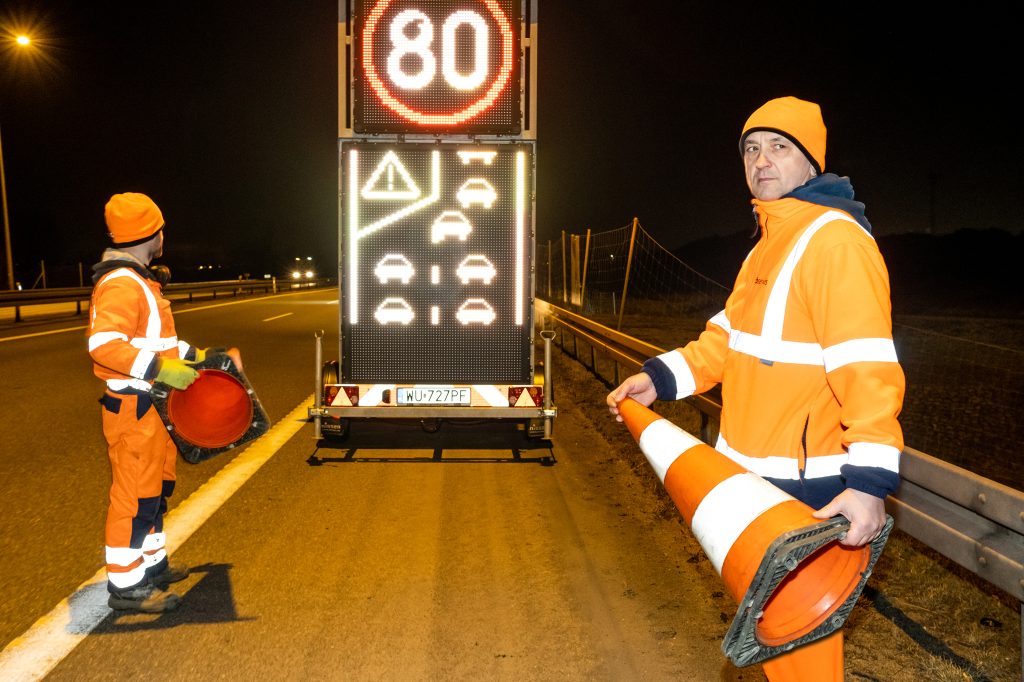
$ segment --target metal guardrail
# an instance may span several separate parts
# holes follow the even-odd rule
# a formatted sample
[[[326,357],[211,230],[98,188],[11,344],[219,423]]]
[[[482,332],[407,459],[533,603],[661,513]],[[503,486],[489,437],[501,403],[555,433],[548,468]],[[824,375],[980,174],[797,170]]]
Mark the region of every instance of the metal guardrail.
[[[895,519],[896,527],[1020,601],[1022,625],[1022,657],[1024,653],[1024,493],[908,447],[901,456],[901,488],[887,499],[887,510]],[[573,355],[582,362],[576,340],[583,340],[590,349],[590,369],[596,371],[595,353],[615,361],[613,383],[620,383],[619,365],[634,374],[646,359],[666,350],[620,333],[580,315],[537,299],[537,311],[547,328],[554,326],[572,336]],[[686,399],[701,413],[701,437],[708,443],[708,420],[719,418],[722,406],[704,395]]]
[[[276,278],[266,279],[227,280],[193,283],[169,283],[162,289],[166,298],[187,299],[190,303],[197,294],[210,295],[215,299],[219,293],[230,293],[235,296],[243,292],[251,294],[257,291],[276,292],[280,289],[301,286],[320,286],[330,280],[318,280],[297,285],[288,280],[277,281]],[[76,315],[82,312],[82,303],[89,301],[92,293],[92,287],[70,287],[66,288],[50,288],[0,292],[0,308],[16,308],[15,321],[21,321],[21,307],[59,303],[76,303]]]

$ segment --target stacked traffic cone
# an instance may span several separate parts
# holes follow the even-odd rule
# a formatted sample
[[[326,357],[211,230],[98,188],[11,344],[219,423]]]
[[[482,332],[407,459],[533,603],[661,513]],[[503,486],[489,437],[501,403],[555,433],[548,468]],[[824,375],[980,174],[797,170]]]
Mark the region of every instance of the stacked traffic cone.
[[[723,643],[723,652],[738,666],[765,661],[765,671],[771,680],[841,680],[843,667],[841,627],[851,611],[887,539],[892,523],[891,517],[877,540],[863,547],[848,547],[838,543],[848,528],[848,521],[840,517],[823,522],[811,516],[814,510],[630,398],[619,404],[620,415],[740,607]]]

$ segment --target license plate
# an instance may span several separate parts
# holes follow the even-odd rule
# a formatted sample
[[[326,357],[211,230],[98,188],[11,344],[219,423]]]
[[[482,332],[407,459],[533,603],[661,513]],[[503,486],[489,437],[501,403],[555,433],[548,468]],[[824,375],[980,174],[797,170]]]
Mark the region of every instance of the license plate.
[[[422,386],[420,387],[398,387],[397,392],[397,405],[470,405],[470,388],[438,387]]]

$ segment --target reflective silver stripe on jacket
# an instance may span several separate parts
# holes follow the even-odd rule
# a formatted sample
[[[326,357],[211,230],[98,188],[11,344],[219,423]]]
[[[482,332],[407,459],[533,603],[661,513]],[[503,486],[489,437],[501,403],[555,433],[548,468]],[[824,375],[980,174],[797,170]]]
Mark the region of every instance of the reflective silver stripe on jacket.
[[[157,300],[144,280],[130,268],[120,268],[108,274],[101,282],[121,277],[127,277],[134,280],[139,285],[148,304],[149,312],[146,324],[146,335],[129,339],[124,333],[113,331],[98,332],[89,337],[89,348],[90,352],[109,342],[116,340],[126,341],[139,351],[128,373],[133,379],[111,379],[107,381],[108,388],[115,391],[130,388],[146,391],[150,390],[151,383],[141,380],[157,353],[178,347],[179,343],[176,336],[162,337],[162,324]],[[95,310],[92,317],[95,319]]]
[[[763,477],[794,480],[799,479],[798,461],[795,457],[781,456],[754,457],[738,452],[729,445],[720,434],[714,448],[744,468]],[[847,453],[810,457],[806,458],[804,477],[808,479],[840,475],[841,466],[850,462],[850,457]]]
[[[820,366],[829,371],[853,362],[866,361],[897,362],[893,340],[877,338],[849,340],[824,349],[819,343],[786,341],[782,339],[783,324],[794,272],[812,237],[829,222],[839,220],[851,223],[863,230],[863,226],[839,211],[826,211],[806,228],[788,255],[770,292],[760,335],[728,328],[719,321],[721,314],[711,319],[730,331],[729,348],[769,363],[776,362]]]
[[[140,391],[147,392],[151,390],[152,384],[141,379],[110,379],[106,381],[107,388],[115,392],[127,389],[135,389]]]

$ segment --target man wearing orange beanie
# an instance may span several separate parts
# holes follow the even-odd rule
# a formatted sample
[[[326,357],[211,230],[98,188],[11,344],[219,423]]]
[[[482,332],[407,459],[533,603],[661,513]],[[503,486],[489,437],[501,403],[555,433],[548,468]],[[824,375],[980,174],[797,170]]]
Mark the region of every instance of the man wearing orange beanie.
[[[886,267],[873,239],[863,204],[856,201],[850,179],[825,172],[826,130],[818,104],[784,96],[765,103],[747,119],[738,142],[761,238],[743,263],[724,310],[713,317],[697,340],[646,362],[642,372],[628,378],[606,398],[611,412],[618,416],[617,404],[628,396],[647,406],[657,399],[681,399],[721,384],[723,404],[717,450],[817,510],[816,518],[844,515],[851,523],[843,544],[860,547],[878,537],[886,521],[883,499],[897,489],[903,439],[898,420],[906,384],[892,341],[890,292]],[[770,680],[778,666],[798,665],[804,650],[818,645],[814,643],[764,664]],[[820,643],[840,652],[834,664],[842,678],[841,634]]]
[[[169,584],[187,577],[189,569],[169,564],[163,530],[163,515],[174,487],[177,450],[152,404],[149,393],[154,380],[184,390],[199,376],[190,363],[202,360],[206,352],[177,339],[169,302],[161,295],[165,278],[149,266],[151,260],[162,255],[164,220],[159,207],[144,193],[115,194],[105,206],[105,221],[114,244],[93,267],[93,289],[87,338],[95,375],[106,382],[106,392],[100,400],[103,426],[112,470],[112,483],[105,531],[109,605],[115,609],[149,612],[169,611],[177,606],[181,597],[165,591]]]

